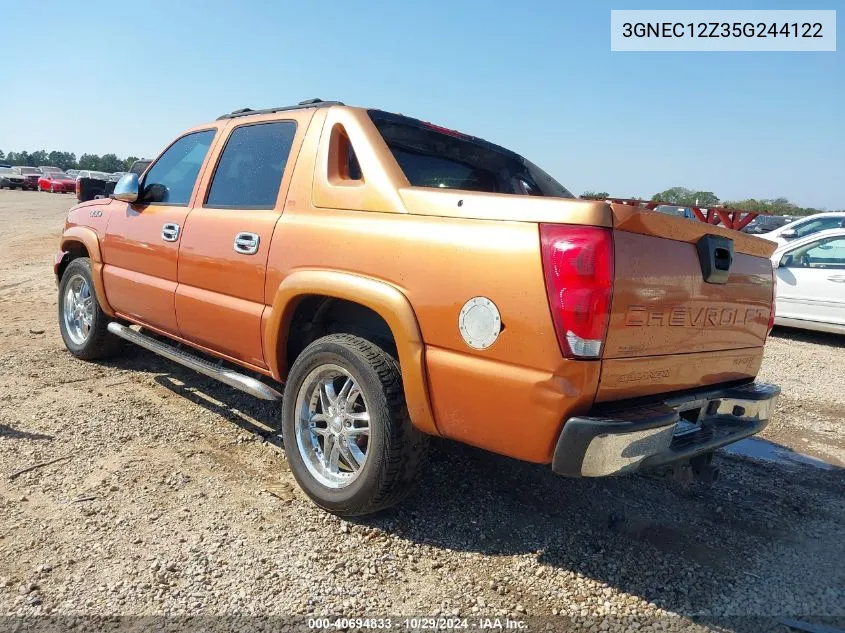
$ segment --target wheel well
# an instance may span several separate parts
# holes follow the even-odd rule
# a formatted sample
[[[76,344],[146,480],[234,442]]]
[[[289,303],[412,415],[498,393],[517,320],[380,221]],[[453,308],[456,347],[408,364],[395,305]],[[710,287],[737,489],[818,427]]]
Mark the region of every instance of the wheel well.
[[[71,241],[64,244],[63,246],[65,254],[58,268],[57,275],[59,282],[62,278],[65,270],[71,261],[80,257],[88,257],[89,254],[85,246],[81,242]]]
[[[319,295],[309,295],[301,298],[291,318],[286,345],[286,354],[287,366],[290,367],[301,352],[313,341],[328,334],[341,333],[354,334],[377,344],[396,359],[397,355],[394,337],[386,321],[377,313],[369,307],[351,301]]]

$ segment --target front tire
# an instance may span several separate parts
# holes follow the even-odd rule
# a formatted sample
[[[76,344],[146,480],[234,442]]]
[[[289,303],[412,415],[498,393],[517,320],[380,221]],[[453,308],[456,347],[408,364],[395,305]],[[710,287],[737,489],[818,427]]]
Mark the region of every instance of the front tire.
[[[58,314],[61,334],[66,347],[76,357],[85,360],[93,360],[106,358],[118,352],[122,340],[107,331],[108,317],[102,310],[95,295],[90,259],[80,257],[70,262],[64,272],[59,285],[58,304]]]
[[[295,478],[305,493],[321,508],[342,516],[370,514],[394,505],[408,494],[424,461],[429,438],[412,425],[406,408],[400,368],[396,360],[371,341],[348,334],[333,334],[314,341],[297,357],[286,383],[282,411],[283,438],[288,461]]]

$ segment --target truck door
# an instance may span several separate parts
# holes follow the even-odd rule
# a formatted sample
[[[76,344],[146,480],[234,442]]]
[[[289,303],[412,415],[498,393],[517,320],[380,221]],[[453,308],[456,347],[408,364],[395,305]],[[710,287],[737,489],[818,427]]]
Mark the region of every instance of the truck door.
[[[178,334],[174,301],[177,278],[177,260],[180,239],[193,197],[196,183],[216,134],[216,127],[187,133],[175,141],[163,152],[147,172],[139,187],[140,197],[138,203],[119,203],[113,200],[112,205],[123,205],[112,210],[102,247],[104,284],[109,303],[116,312],[133,320],[167,333]]]
[[[266,302],[264,285],[268,254],[274,229],[283,209],[287,188],[301,141],[311,117],[311,112],[279,112],[277,118],[231,120],[229,133],[214,169],[209,171],[201,187],[202,194],[187,219],[180,246],[175,307],[181,335],[186,340],[256,368],[267,368],[262,349],[262,315]]]

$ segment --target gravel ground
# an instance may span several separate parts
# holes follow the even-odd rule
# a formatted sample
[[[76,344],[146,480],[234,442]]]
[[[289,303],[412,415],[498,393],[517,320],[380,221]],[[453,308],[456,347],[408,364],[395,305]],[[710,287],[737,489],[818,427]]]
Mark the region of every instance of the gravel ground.
[[[80,363],[64,351],[56,325],[55,289],[50,266],[69,196],[0,190],[0,584],[0,615],[106,616],[110,615],[343,616],[444,616],[517,618],[553,630],[569,626],[598,630],[749,629],[753,615],[845,620],[845,470],[845,395],[842,365],[844,338],[776,330],[768,344],[762,377],[784,387],[779,413],[764,433],[767,448],[795,449],[833,465],[824,469],[785,460],[765,461],[721,454],[722,479],[714,486],[681,488],[655,475],[594,481],[558,479],[549,470],[447,442],[437,442],[431,465],[416,493],[394,512],[349,522],[316,510],[295,485],[275,436],[279,407],[253,399],[139,349],[128,348],[118,360],[101,364]],[[59,457],[65,459],[12,478],[16,470]]]

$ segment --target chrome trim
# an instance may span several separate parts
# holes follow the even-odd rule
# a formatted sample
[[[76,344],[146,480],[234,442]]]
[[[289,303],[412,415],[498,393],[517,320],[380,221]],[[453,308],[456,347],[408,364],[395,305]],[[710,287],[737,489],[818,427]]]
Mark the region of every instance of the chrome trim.
[[[248,232],[239,232],[235,237],[233,244],[234,251],[241,254],[251,255],[257,253],[260,241],[260,237],[256,233]]]
[[[565,422],[556,446],[552,464],[554,473],[572,477],[596,477],[620,474],[655,467],[705,454],[759,432],[767,425],[775,410],[780,389],[773,385],[755,382],[737,386],[700,390],[666,396],[662,402],[634,401],[601,405],[582,416],[574,416]]]
[[[75,345],[84,345],[88,338],[94,321],[94,297],[88,282],[82,274],[76,274],[67,281],[65,293],[62,299],[62,314],[66,331],[68,336]]]
[[[111,196],[112,198],[126,202],[132,203],[137,201],[139,196],[139,182],[138,175],[133,173],[128,173],[121,177],[117,183]]]
[[[173,223],[167,223],[163,225],[161,233],[162,237],[165,241],[171,242],[175,242],[178,240],[180,231],[180,225]]]
[[[297,448],[309,473],[321,484],[331,489],[340,489],[348,486],[358,478],[367,460],[369,451],[370,417],[366,400],[360,387],[349,371],[339,365],[330,363],[319,365],[307,375],[298,392],[295,407],[295,423]]]
[[[667,449],[671,443],[676,425],[672,425],[617,435],[609,434],[597,436],[590,443],[584,455],[581,467],[581,477],[599,477],[636,471],[640,463],[647,457]]]
[[[211,362],[140,333],[116,322],[110,322],[107,327],[109,332],[166,358],[263,400],[278,401],[282,399],[282,394],[278,391],[256,379]]]

